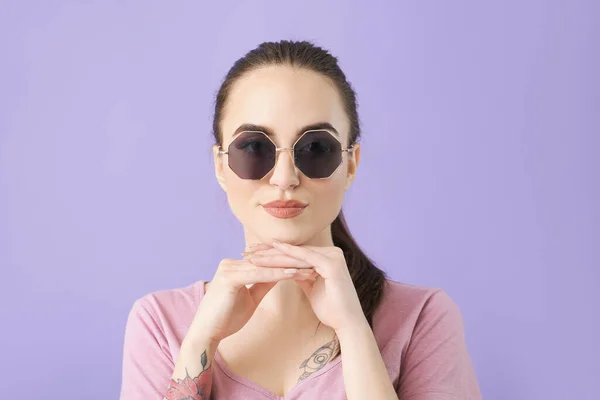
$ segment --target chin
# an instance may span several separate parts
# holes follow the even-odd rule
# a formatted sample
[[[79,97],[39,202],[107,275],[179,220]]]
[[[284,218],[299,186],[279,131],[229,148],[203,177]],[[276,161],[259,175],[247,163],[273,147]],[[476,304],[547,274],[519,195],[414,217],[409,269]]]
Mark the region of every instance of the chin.
[[[303,232],[297,229],[280,229],[282,228],[273,230],[259,236],[265,238],[265,243],[270,243],[274,240],[295,245],[300,245],[304,243],[310,239],[314,234],[307,232]]]

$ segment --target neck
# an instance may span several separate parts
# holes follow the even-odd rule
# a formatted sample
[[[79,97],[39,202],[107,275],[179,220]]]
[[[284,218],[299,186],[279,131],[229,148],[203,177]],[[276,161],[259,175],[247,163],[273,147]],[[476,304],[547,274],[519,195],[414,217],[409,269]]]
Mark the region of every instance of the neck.
[[[265,312],[269,319],[276,322],[293,329],[305,326],[312,326],[316,329],[318,321],[306,296],[300,287],[294,280],[284,280],[277,283],[262,300],[259,306],[260,310]],[[306,245],[323,247],[328,246],[333,246],[333,241],[331,233],[331,227],[329,226],[321,232],[310,239],[300,243],[292,240],[276,237],[261,240],[255,236],[246,231],[246,246],[252,243],[265,243],[270,244],[273,238],[284,242],[296,245]]]

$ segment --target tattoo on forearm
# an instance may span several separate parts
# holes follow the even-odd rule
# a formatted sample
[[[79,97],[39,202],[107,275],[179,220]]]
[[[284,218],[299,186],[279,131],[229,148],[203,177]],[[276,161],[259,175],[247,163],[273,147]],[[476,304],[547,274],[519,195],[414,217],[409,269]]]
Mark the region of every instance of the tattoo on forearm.
[[[194,378],[190,377],[186,367],[186,377],[183,379],[171,380],[167,393],[165,397],[168,400],[208,400],[210,395],[212,380],[211,368],[206,366],[208,362],[206,352],[205,350],[201,356],[201,360],[202,370],[198,376]]]
[[[298,379],[298,383],[317,371],[324,367],[338,352],[339,348],[339,342],[336,337],[332,341],[322,346],[318,349],[306,360],[302,363],[300,367],[303,371],[302,375]]]

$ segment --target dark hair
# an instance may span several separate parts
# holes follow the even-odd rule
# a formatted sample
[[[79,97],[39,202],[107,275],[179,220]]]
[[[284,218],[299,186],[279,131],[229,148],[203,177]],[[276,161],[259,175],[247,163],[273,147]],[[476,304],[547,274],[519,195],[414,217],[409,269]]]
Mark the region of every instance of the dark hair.
[[[356,94],[338,64],[337,59],[327,51],[307,41],[284,41],[277,42],[265,42],[236,61],[226,76],[216,96],[213,129],[214,138],[217,145],[222,145],[222,136],[220,128],[226,102],[232,87],[238,79],[248,72],[261,67],[276,65],[287,65],[306,69],[320,73],[332,80],[339,91],[345,110],[350,122],[349,144],[354,144],[360,136],[360,129],[357,109]],[[364,313],[371,328],[373,315],[381,300],[386,277],[385,272],[376,267],[372,261],[364,254],[351,235],[348,228],[342,210],[331,225],[331,229],[334,245],[342,249],[348,266],[349,271]]]

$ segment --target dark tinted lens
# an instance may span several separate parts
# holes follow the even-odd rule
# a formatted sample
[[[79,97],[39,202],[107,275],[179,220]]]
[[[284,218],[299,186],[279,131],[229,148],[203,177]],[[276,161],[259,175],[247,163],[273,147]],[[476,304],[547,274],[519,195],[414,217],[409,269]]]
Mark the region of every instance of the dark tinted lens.
[[[324,178],[328,177],[335,171],[342,161],[341,143],[327,131],[312,131],[305,134],[296,144],[294,148],[294,154],[296,166],[305,175],[310,178]]]
[[[258,180],[262,178],[274,167],[275,161],[275,145],[263,134],[259,132],[244,132],[237,137],[230,145],[228,149],[229,166],[241,179],[251,179]]]

